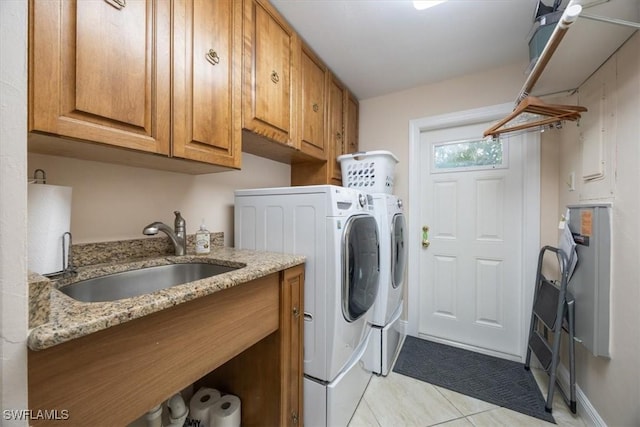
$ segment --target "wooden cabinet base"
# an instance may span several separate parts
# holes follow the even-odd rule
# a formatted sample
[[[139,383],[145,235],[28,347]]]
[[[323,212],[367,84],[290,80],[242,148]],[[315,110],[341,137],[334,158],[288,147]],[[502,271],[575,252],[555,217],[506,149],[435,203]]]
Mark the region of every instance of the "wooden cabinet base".
[[[31,132],[28,136],[28,151],[35,153],[109,163],[142,168],[182,173],[194,175],[222,172],[232,170],[234,168],[196,161],[187,160],[148,153],[96,143],[82,141]]]
[[[80,425],[103,426],[127,425],[178,391],[197,381],[236,357],[240,365],[249,366],[271,360],[275,363],[282,358],[283,338],[281,334],[281,302],[286,282],[284,278],[294,270],[301,279],[303,268],[298,267],[274,274],[187,303],[40,351],[29,351],[28,360],[29,408],[33,411],[56,411],[69,417],[64,420],[31,420],[30,425]],[[229,382],[230,391],[241,390],[247,400],[247,405],[252,405],[252,396],[260,396],[268,389],[272,390],[261,403],[261,408],[281,420],[285,411],[289,414],[291,403],[272,396],[273,391],[288,386],[288,374],[270,376],[264,385],[256,383],[254,392],[242,376]],[[247,406],[247,416],[243,407],[243,425],[259,424],[258,418],[251,419],[252,410]],[[289,348],[291,352],[301,352],[301,348]],[[256,349],[242,353],[257,344]]]
[[[303,360],[302,346],[303,340],[303,284],[304,266],[299,266],[284,271],[281,277],[280,309],[280,329],[211,373],[196,383],[195,392],[200,386],[213,387],[222,392],[236,394],[242,401],[242,427],[259,426],[302,426]],[[280,384],[279,389],[273,385]]]
[[[342,184],[341,179],[335,179],[332,175],[331,166],[329,161],[320,162],[316,161],[310,161],[306,162],[299,162],[291,165],[291,186],[314,185],[324,185],[328,184],[341,186]]]

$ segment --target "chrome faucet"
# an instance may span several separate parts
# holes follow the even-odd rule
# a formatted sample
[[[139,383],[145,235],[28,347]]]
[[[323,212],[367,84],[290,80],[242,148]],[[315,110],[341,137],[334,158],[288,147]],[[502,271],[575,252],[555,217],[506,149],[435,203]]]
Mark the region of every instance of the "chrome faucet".
[[[161,222],[154,222],[144,227],[143,232],[144,235],[155,235],[160,231],[161,231],[168,235],[175,248],[175,255],[181,256],[186,254],[186,223],[179,211],[174,211],[175,217],[174,226],[175,232],[167,225]]]

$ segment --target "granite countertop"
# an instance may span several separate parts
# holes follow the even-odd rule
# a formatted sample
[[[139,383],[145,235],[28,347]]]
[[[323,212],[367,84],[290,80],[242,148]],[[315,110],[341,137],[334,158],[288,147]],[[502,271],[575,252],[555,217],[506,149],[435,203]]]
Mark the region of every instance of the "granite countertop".
[[[303,256],[235,249],[212,244],[211,253],[206,255],[197,255],[188,248],[186,256],[163,255],[150,257],[131,256],[135,261],[125,262],[120,259],[113,262],[104,262],[77,268],[77,274],[71,279],[61,279],[53,281],[36,274],[29,274],[30,298],[30,331],[28,339],[28,347],[32,350],[42,350],[155,312],[247,282],[251,281],[306,262]],[[108,302],[80,302],[62,293],[58,288],[77,281],[123,271],[154,266],[188,262],[207,262],[235,267],[239,269],[218,275],[139,296]]]

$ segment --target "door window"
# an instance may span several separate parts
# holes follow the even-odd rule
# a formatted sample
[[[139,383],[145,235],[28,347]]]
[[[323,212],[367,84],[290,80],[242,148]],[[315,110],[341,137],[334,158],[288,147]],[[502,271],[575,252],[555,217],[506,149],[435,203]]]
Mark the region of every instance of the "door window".
[[[360,216],[353,218],[347,223],[343,243],[344,252],[343,265],[343,299],[343,314],[346,320],[350,322],[355,321],[366,313],[375,301],[378,289],[379,265],[379,241],[376,222],[372,216]]]
[[[508,156],[506,152],[507,146],[502,140],[497,139],[468,140],[433,144],[433,156],[432,173],[472,170],[506,168]]]

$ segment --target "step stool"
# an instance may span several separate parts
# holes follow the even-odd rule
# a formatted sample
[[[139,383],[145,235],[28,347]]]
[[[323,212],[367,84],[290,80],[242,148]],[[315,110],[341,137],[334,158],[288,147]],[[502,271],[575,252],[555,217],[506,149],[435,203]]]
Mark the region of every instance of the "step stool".
[[[575,369],[575,301],[573,297],[567,290],[569,275],[569,269],[574,253],[569,260],[565,253],[560,249],[550,246],[544,246],[539,254],[534,298],[525,367],[526,371],[530,369],[531,354],[534,353],[549,377],[548,391],[545,410],[551,414],[555,385],[557,387],[572,413],[576,414]],[[561,337],[564,330],[568,335],[569,365],[570,380],[568,394],[563,390],[557,376],[557,369],[560,357]],[[542,273],[542,267],[544,256],[547,251],[555,253],[558,260],[561,274],[560,283],[548,280]],[[549,330],[553,333],[552,344],[549,344]],[[543,329],[542,335],[539,328]]]

